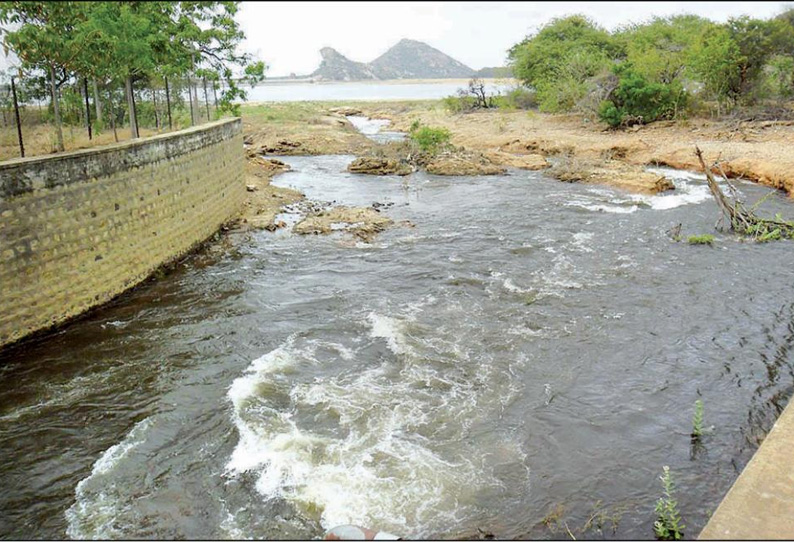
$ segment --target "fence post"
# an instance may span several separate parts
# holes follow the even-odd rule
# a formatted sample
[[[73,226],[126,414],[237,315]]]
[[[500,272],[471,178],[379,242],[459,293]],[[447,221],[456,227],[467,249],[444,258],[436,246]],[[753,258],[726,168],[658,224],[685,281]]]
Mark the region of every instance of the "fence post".
[[[173,130],[172,121],[170,101],[169,86],[167,77],[164,78],[165,84],[166,97],[167,107],[168,122],[169,124],[169,130]]]
[[[207,115],[207,120],[209,123],[210,119],[209,104],[208,100],[207,81],[206,76],[204,76],[203,79],[203,86],[205,101],[205,107]]]
[[[88,84],[87,79],[88,78],[84,77],[84,92],[86,112],[86,120],[88,131],[89,140],[92,140],[92,132],[90,112],[88,92]]]
[[[11,85],[15,114],[17,130],[18,138],[20,149],[21,157],[25,158],[25,154],[23,141],[19,111],[15,82],[14,77],[11,77]]]

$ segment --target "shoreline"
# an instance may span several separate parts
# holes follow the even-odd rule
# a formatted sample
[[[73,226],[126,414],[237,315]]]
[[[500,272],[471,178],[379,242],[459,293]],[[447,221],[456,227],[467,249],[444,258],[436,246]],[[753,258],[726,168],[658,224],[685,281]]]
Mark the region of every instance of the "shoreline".
[[[351,126],[346,118],[331,110],[343,105],[365,116],[391,120],[389,130],[408,132],[412,123],[449,129],[452,143],[457,147],[491,156],[495,163],[510,166],[510,159],[536,155],[548,157],[557,162],[567,161],[565,175],[557,175],[562,180],[610,186],[636,193],[656,193],[672,188],[644,169],[649,166],[667,166],[674,169],[699,172],[700,168],[694,153],[695,144],[702,148],[709,163],[718,160],[728,177],[748,179],[794,195],[794,157],[779,151],[794,143],[794,122],[755,121],[743,123],[704,119],[659,122],[625,131],[609,130],[578,115],[550,115],[531,110],[482,110],[459,114],[448,113],[439,100],[394,100],[358,101],[279,102],[251,103],[243,105],[244,132],[263,148],[268,156],[289,155],[348,154],[359,156],[371,155],[376,146]]]

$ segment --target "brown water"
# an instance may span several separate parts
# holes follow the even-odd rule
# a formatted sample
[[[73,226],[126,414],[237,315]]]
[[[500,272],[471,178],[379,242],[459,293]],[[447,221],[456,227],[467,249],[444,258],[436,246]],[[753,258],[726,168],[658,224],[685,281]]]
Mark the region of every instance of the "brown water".
[[[418,174],[405,179],[356,176],[342,172],[352,157],[285,158],[296,171],[277,177],[278,184],[298,187],[311,198],[353,204],[394,203],[383,211],[396,220],[411,220],[417,227],[390,229],[371,244],[354,244],[343,235],[300,237],[284,232],[229,236],[233,247],[222,256],[195,255],[164,279],[146,283],[113,303],[47,337],[0,353],[1,537],[6,538],[312,538],[338,523],[360,523],[409,537],[466,537],[488,530],[498,537],[566,538],[564,523],[579,538],[650,538],[662,466],[671,466],[688,537],[695,537],[788,400],[794,380],[794,253],[791,242],[756,244],[718,233],[714,248],[672,242],[664,232],[679,221],[687,235],[712,232],[718,212],[698,176],[670,172],[680,189],[673,195],[639,199],[607,189],[555,182],[538,172],[510,171],[510,175],[484,178],[444,178]],[[696,450],[690,441],[693,402],[703,399],[706,425],[713,427]],[[785,197],[776,194],[763,205],[771,213],[794,214]],[[751,201],[767,193],[764,188],[740,182],[741,192]],[[550,529],[542,520],[556,511],[561,521]]]

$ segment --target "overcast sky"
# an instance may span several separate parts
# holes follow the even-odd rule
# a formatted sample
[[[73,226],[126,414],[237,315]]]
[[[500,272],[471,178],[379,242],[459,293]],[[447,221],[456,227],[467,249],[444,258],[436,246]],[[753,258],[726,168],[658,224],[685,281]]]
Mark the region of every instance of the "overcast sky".
[[[744,14],[765,18],[775,15],[793,2],[482,2],[243,2],[238,18],[247,36],[246,49],[268,63],[268,76],[303,75],[313,72],[320,64],[319,49],[326,46],[334,48],[352,60],[366,62],[373,60],[403,37],[423,41],[475,69],[504,65],[507,49],[553,17],[577,13],[585,14],[606,28],[612,29],[628,22],[641,22],[657,15],[662,16],[685,13],[697,14],[718,21]]]
[[[794,0],[781,2],[425,2],[243,2],[238,17],[247,37],[243,47],[269,64],[267,76],[306,75],[318,68],[321,58],[318,50],[326,46],[333,47],[352,60],[366,62],[373,60],[404,37],[423,41],[474,69],[505,64],[507,49],[554,17],[578,13],[587,15],[609,30],[626,23],[645,21],[656,15],[663,16],[685,13],[697,14],[718,21],[745,14],[763,18],[771,17],[794,4]],[[8,64],[0,49],[0,69]]]

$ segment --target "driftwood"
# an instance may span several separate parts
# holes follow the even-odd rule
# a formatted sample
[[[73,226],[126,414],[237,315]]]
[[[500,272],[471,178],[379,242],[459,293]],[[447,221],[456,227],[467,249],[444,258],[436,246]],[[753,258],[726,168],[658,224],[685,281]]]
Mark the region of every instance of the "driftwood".
[[[779,215],[772,219],[761,218],[755,215],[754,211],[769,195],[765,196],[754,206],[748,209],[739,198],[735,187],[727,178],[718,162],[716,166],[728,186],[732,197],[727,196],[718,185],[710,168],[706,164],[700,149],[696,145],[695,152],[706,176],[709,188],[722,212],[722,216],[729,219],[730,229],[740,234],[745,235],[762,242],[784,238],[794,238],[794,222],[786,221]]]

